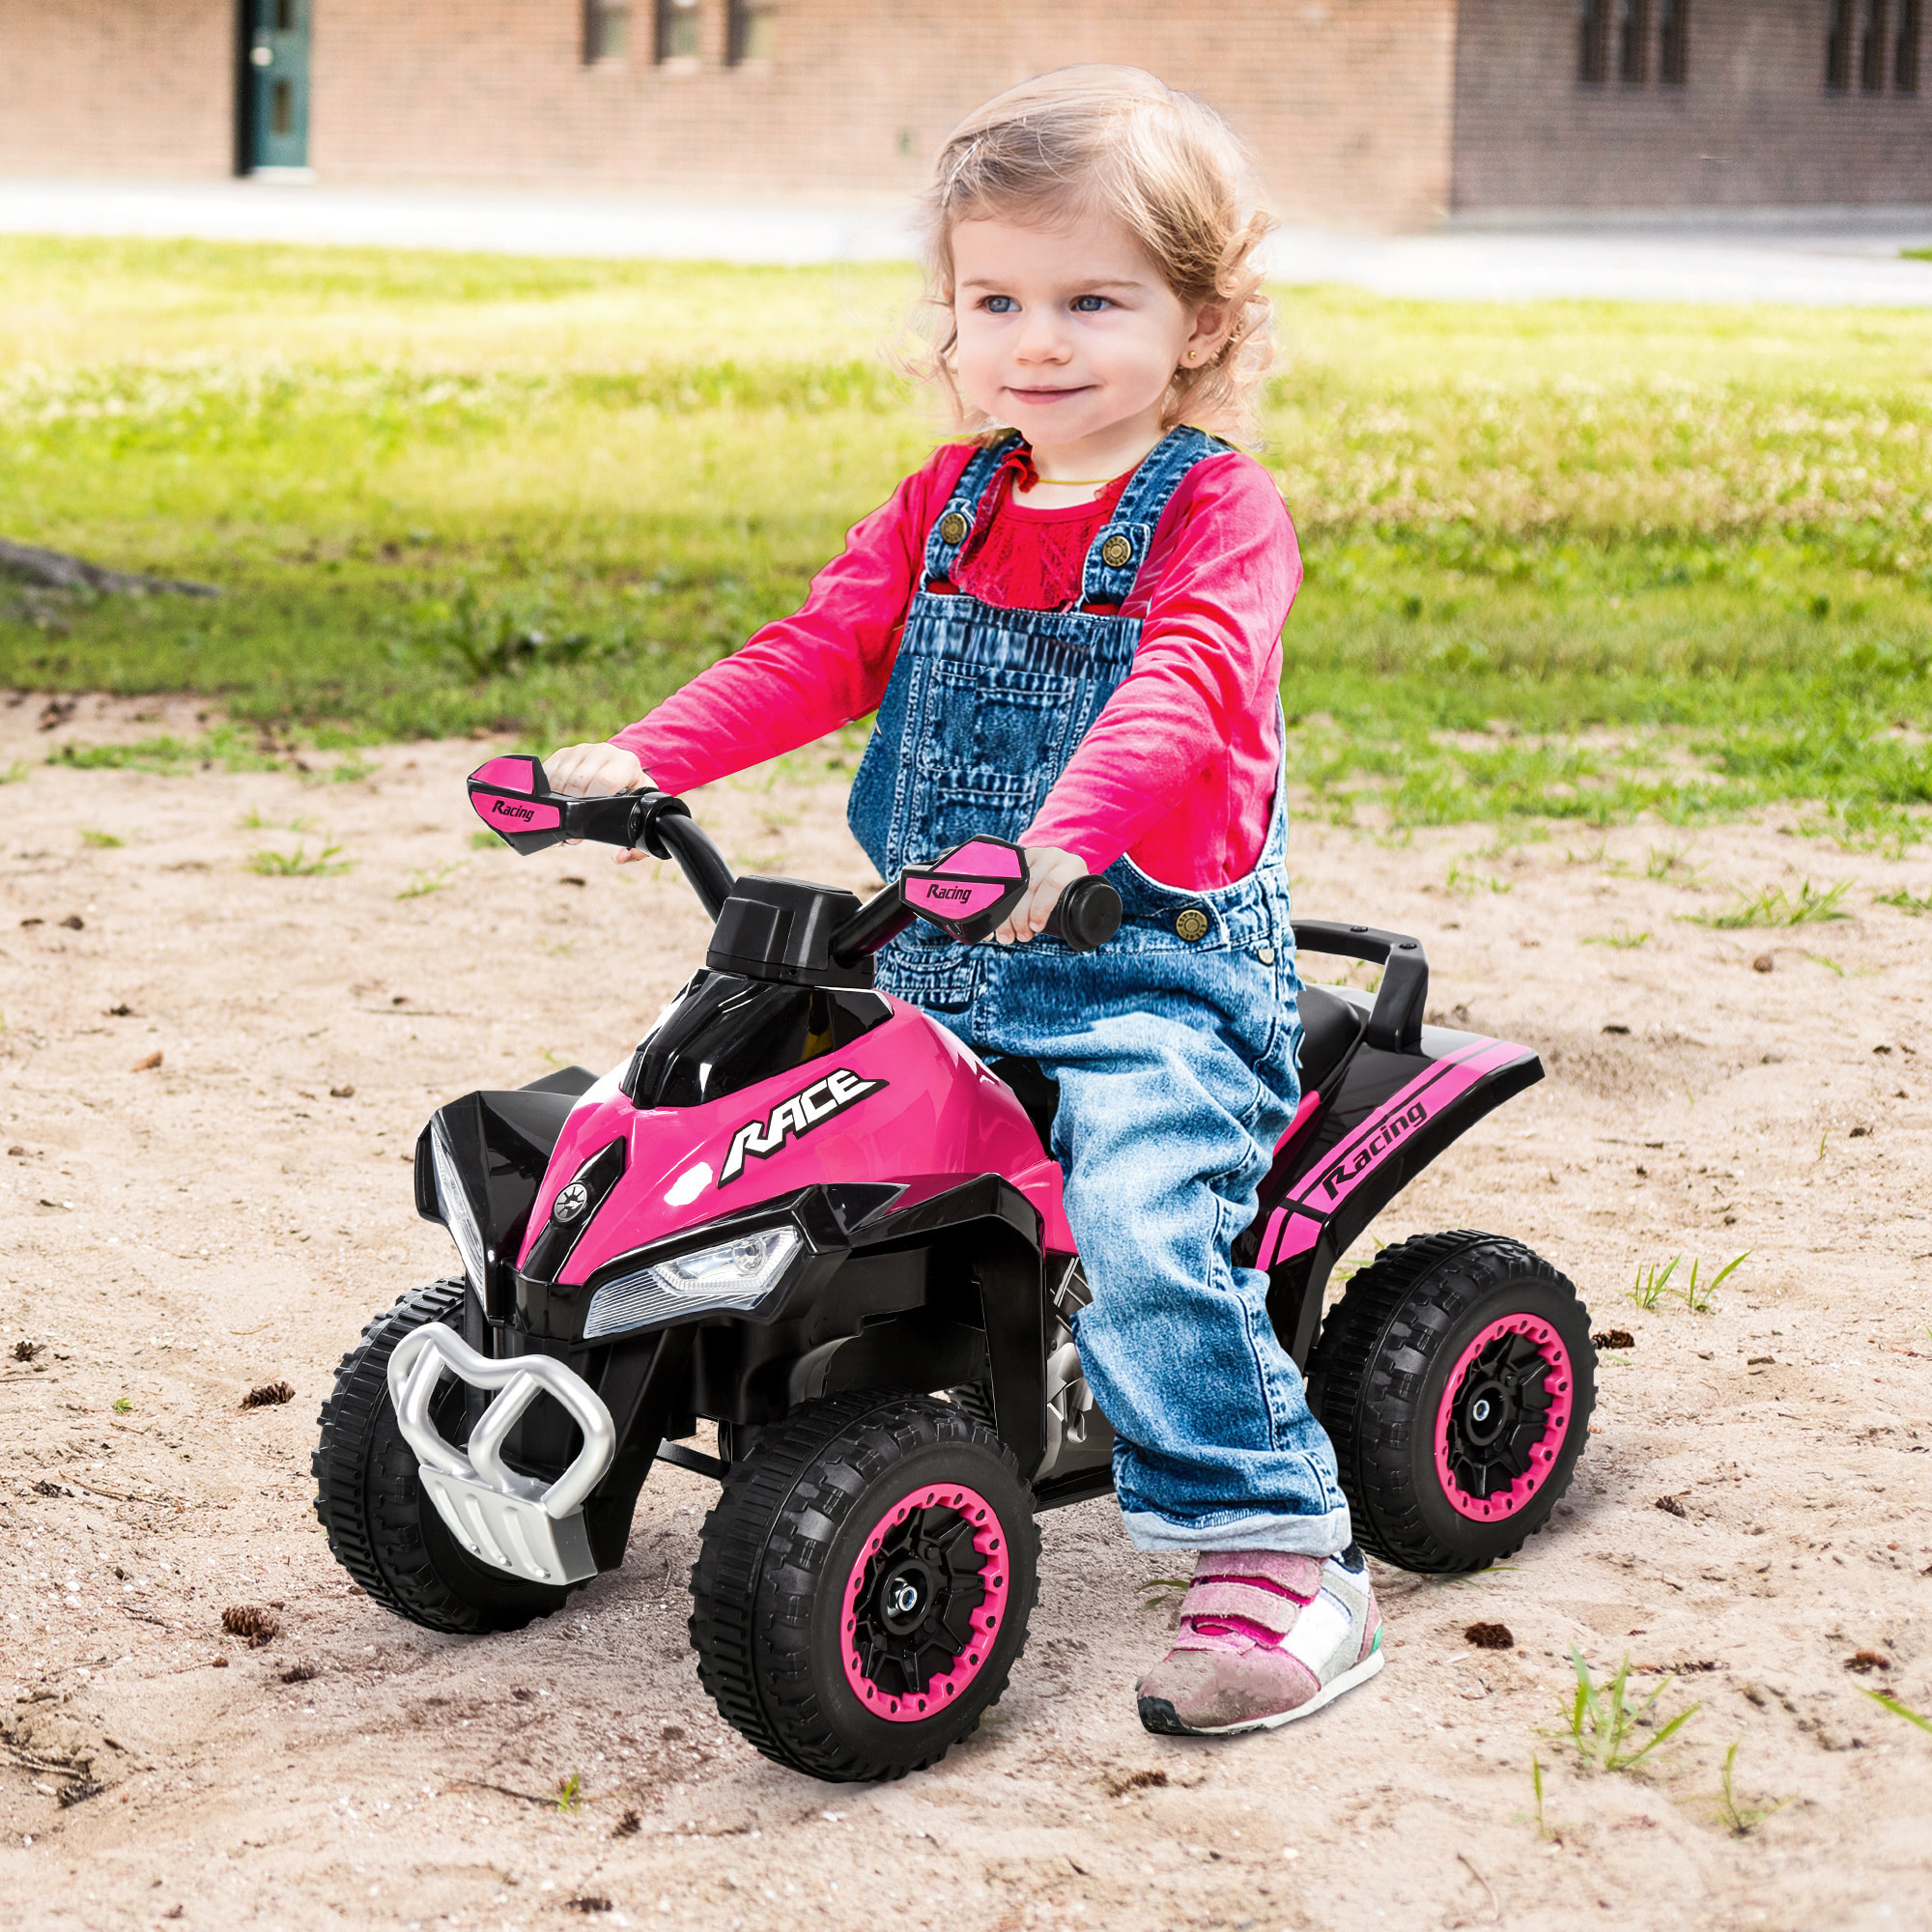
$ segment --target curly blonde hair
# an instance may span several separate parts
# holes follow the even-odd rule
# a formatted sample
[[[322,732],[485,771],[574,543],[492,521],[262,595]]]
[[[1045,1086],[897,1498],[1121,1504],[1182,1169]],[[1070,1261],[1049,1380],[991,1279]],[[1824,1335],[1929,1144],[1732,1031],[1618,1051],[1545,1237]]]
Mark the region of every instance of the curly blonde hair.
[[[981,105],[955,127],[938,156],[933,182],[924,197],[926,284],[922,304],[927,348],[910,363],[914,374],[936,384],[950,403],[957,431],[983,432],[999,427],[965,399],[956,382],[952,236],[955,223],[979,217],[1062,222],[1098,213],[1120,220],[1153,261],[1182,303],[1226,302],[1231,323],[1222,344],[1202,367],[1177,367],[1162,405],[1163,429],[1186,421],[1240,444],[1256,440],[1258,392],[1275,357],[1270,302],[1261,290],[1260,245],[1276,224],[1253,206],[1249,156],[1228,125],[1208,106],[1133,67],[1092,64],[1065,68],[1020,83]]]

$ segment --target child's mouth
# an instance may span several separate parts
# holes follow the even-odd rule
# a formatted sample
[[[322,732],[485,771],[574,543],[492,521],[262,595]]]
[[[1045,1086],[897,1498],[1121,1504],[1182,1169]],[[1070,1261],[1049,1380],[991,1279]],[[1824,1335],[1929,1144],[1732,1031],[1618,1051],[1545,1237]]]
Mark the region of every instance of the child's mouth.
[[[1018,400],[1031,406],[1048,406],[1065,401],[1086,392],[1087,385],[1064,388],[1009,388],[1009,393]]]

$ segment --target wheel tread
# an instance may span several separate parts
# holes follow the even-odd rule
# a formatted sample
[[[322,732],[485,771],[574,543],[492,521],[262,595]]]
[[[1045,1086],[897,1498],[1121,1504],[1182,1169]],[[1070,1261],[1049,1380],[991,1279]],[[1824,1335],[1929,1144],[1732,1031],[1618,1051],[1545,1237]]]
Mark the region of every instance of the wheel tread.
[[[923,1757],[890,1760],[857,1751],[841,1739],[813,1689],[810,1621],[818,1590],[837,1583],[824,1570],[833,1543],[872,1484],[911,1453],[950,1441],[972,1444],[998,1457],[1023,1495],[1017,1463],[995,1434],[948,1405],[901,1391],[848,1391],[813,1403],[762,1434],[753,1454],[727,1476],[718,1504],[706,1519],[692,1577],[694,1608],[689,1627],[702,1685],[727,1721],[773,1761],[834,1781],[870,1781],[897,1777],[937,1761],[959,1737],[947,1737]],[[998,1700],[1024,1647],[1024,1623],[1037,1597],[1037,1531],[1029,1512],[1008,1531],[1033,1539],[1033,1588],[1008,1611],[1022,1620],[1022,1639],[998,1670],[973,1687],[980,1709]]]
[[[1478,1569],[1515,1553],[1544,1523],[1570,1482],[1586,1435],[1595,1383],[1586,1318],[1571,1282],[1527,1246],[1510,1237],[1464,1229],[1411,1237],[1387,1248],[1354,1277],[1326,1321],[1309,1367],[1310,1404],[1334,1443],[1358,1542],[1376,1555],[1411,1571],[1440,1574]],[[1461,1314],[1501,1280],[1525,1274],[1577,1310],[1581,1346],[1570,1340],[1577,1385],[1572,1432],[1577,1454],[1566,1451],[1523,1520],[1528,1526],[1513,1545],[1475,1557],[1452,1548],[1430,1530],[1411,1476],[1419,1430],[1431,1426],[1417,1406],[1416,1392]]]

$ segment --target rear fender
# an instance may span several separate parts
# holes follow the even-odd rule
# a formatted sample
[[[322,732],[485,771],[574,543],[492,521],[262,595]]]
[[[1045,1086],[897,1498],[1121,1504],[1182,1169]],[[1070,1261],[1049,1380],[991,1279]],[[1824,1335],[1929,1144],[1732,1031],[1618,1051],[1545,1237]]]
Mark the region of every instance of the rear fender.
[[[1315,1343],[1327,1281],[1337,1260],[1412,1179],[1494,1108],[1544,1076],[1539,1055],[1523,1045],[1436,1027],[1422,1027],[1416,1052],[1391,1052],[1364,1041],[1355,1049],[1330,1097],[1285,1144],[1262,1192],[1254,1264],[1269,1273],[1268,1312],[1284,1348],[1304,1369]]]

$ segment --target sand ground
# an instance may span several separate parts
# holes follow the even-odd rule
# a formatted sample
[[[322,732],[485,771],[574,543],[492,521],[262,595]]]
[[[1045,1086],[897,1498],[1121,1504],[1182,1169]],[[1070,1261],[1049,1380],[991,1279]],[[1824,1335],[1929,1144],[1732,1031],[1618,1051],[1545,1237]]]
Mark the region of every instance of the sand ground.
[[[306,1454],[336,1360],[369,1314],[453,1263],[442,1233],[412,1215],[407,1156],[427,1112],[457,1093],[619,1060],[701,951],[702,918],[682,884],[586,850],[525,860],[473,848],[460,779],[487,745],[393,747],[364,779],[49,768],[49,745],[193,727],[192,707],[83,701],[45,731],[40,696],[0,709],[0,760],[29,767],[0,793],[0,1115],[6,1235],[0,1310],[0,1918],[25,1927],[645,1924],[671,1927],[1007,1927],[1900,1926],[1932,1922],[1932,1738],[1863,1692],[1932,1712],[1932,1042],[1920,922],[1874,895],[1932,888],[1932,862],[1846,854],[1785,830],[1794,813],[1685,838],[1643,826],[1489,851],[1482,829],[1426,834],[1402,846],[1303,821],[1293,840],[1297,905],[1423,935],[1438,1010],[1540,1047],[1550,1076],[1478,1130],[1382,1218],[1380,1237],[1466,1224],[1520,1236],[1548,1255],[1634,1347],[1606,1355],[1594,1436],[1569,1502],[1510,1567],[1453,1583],[1378,1573],[1393,1642],[1383,1675],[1305,1726],[1216,1746],[1144,1736],[1129,1694],[1173,1612],[1105,1500],[1046,1517],[1042,1603],[1009,1693],[978,1737],[932,1772],[885,1788],[818,1786],[757,1758],[700,1698],[683,1624],[706,1481],[662,1468],[643,1494],[628,1564],[523,1634],[467,1642],[399,1623],[346,1584],[313,1520]],[[863,885],[835,776],[802,764],[702,793],[696,809],[742,864]],[[1586,1776],[1559,1732],[1575,1645],[1601,1674],[1628,1654],[1691,1721],[1643,1773]],[[1737,881],[1795,888],[1848,878],[1847,920],[1771,932],[1708,927]],[[1708,1315],[1623,1298],[1638,1264],[1715,1265],[1749,1249]],[[249,856],[328,844],[346,873],[265,877]],[[223,1608],[273,1604],[282,1631],[263,1649],[222,1635]],[[1714,1798],[1730,1746],[1739,1807],[1784,1806],[1739,1836]],[[1474,1651],[1463,1634],[1477,1619],[1508,1625],[1513,1650]],[[293,1402],[244,1410],[244,1392],[280,1378]],[[1543,1831],[1532,1816],[1531,1755],[1544,1765]],[[77,1771],[103,1789],[62,1808]]]

